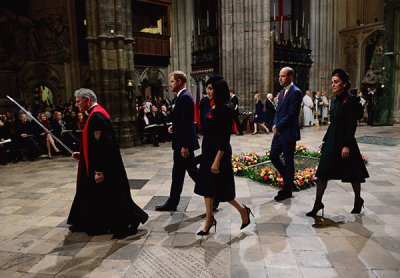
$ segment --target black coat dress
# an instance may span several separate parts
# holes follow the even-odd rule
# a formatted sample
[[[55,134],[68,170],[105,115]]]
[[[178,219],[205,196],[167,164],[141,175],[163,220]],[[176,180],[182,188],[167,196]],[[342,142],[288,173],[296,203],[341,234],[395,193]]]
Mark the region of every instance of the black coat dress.
[[[87,123],[87,162],[84,153],[84,142],[81,146],[81,149],[78,170],[76,194],[71,208],[67,223],[80,228],[80,230],[90,233],[100,233],[109,231],[114,234],[124,234],[128,229],[131,224],[137,227],[139,223],[145,223],[149,216],[138,206],[134,202],[131,197],[129,183],[118,146],[111,122],[105,115],[99,112],[93,112]],[[105,180],[97,185],[94,179],[95,171],[102,172]]]
[[[355,134],[357,126],[357,120],[358,104],[355,96],[350,95],[347,91],[333,100],[330,113],[330,125],[323,139],[324,145],[321,157],[316,174],[319,179],[328,180],[332,179],[344,182],[365,182],[365,178],[370,177],[363,161],[355,138]],[[349,157],[345,159],[341,156],[343,147],[348,147],[350,150]]]
[[[230,143],[231,130],[233,121],[233,109],[230,104],[226,104],[218,110],[212,109],[208,117],[207,117],[202,145],[202,158],[199,171],[199,178],[196,183],[194,192],[199,195],[204,196],[211,197],[222,202],[230,201],[235,199],[235,185],[231,159],[232,155],[232,151]],[[211,172],[211,168],[218,150],[225,151],[220,162],[219,174],[214,174]]]

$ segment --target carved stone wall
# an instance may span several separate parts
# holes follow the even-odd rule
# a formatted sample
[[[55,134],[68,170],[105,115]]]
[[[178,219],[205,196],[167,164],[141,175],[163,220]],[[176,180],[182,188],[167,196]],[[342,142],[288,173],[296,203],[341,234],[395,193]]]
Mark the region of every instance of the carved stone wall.
[[[134,73],[133,45],[134,41],[132,37],[132,1],[128,0],[117,0],[111,2],[105,0],[95,1],[86,0],[87,34],[87,38],[89,53],[89,61],[90,87],[95,91],[99,98],[99,102],[106,107],[112,118],[117,137],[121,147],[128,147],[132,146],[137,142],[136,129],[134,122],[136,118],[135,107],[135,98],[129,98],[129,94],[127,90],[127,79],[133,79]],[[134,84],[135,89],[138,84]]]
[[[221,38],[220,48],[221,54],[222,73],[225,77],[231,89],[235,90],[236,94],[240,101],[241,111],[253,110],[255,105],[254,100],[254,92],[258,91],[264,95],[269,93],[271,73],[273,66],[270,59],[271,51],[270,24],[270,6],[269,1],[260,0],[248,1],[244,4],[240,1],[230,1],[220,1],[221,18],[220,22]]]

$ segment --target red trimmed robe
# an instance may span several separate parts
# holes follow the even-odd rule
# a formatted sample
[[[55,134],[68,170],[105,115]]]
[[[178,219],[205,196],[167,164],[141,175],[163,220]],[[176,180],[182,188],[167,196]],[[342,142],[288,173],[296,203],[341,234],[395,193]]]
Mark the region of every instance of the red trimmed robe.
[[[145,223],[148,218],[147,213],[134,203],[131,196],[129,183],[123,163],[109,115],[99,104],[89,109],[89,115],[83,131],[78,170],[76,194],[71,208],[67,223],[73,226],[75,230],[83,231],[89,234],[100,234],[110,232],[120,237],[128,234],[137,229],[140,223]],[[104,173],[104,181],[96,185],[94,178],[95,171]]]

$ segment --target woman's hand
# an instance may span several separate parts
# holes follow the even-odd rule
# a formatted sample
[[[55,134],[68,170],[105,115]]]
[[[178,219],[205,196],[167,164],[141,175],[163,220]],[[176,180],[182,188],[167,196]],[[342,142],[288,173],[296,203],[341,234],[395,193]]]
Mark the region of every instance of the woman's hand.
[[[345,159],[349,157],[349,155],[350,151],[348,147],[343,147],[342,152],[342,158],[343,158]]]
[[[219,172],[219,162],[215,161],[214,161],[211,167],[211,172],[214,174],[218,174]]]

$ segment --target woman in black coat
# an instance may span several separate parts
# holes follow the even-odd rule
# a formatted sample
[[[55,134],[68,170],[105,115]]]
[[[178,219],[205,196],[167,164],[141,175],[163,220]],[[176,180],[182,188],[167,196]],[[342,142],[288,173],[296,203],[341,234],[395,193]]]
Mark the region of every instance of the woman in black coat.
[[[316,199],[312,210],[305,215],[310,216],[315,216],[319,210],[324,209],[324,205],[321,201],[326,188],[328,180],[338,180],[351,183],[355,194],[354,207],[351,213],[356,214],[361,212],[364,202],[360,195],[361,185],[369,176],[356,141],[355,136],[357,125],[357,120],[358,104],[355,96],[349,94],[350,82],[348,74],[343,69],[335,69],[332,74],[332,91],[336,96],[331,107],[330,116],[331,123],[323,139],[322,155],[318,167],[316,174],[318,178],[316,195]]]
[[[241,230],[250,224],[250,216],[251,210],[244,205],[240,205],[235,199],[235,185],[233,171],[231,162],[232,152],[230,141],[231,131],[233,120],[233,109],[230,103],[230,97],[228,85],[225,80],[219,80],[213,86],[214,104],[207,117],[202,144],[202,155],[199,172],[199,178],[196,183],[194,192],[199,195],[204,196],[206,209],[206,222],[203,229],[196,234],[203,236],[208,234],[212,226],[216,226],[217,222],[213,215],[213,198],[222,202],[228,202],[237,209],[241,216],[242,222]]]

